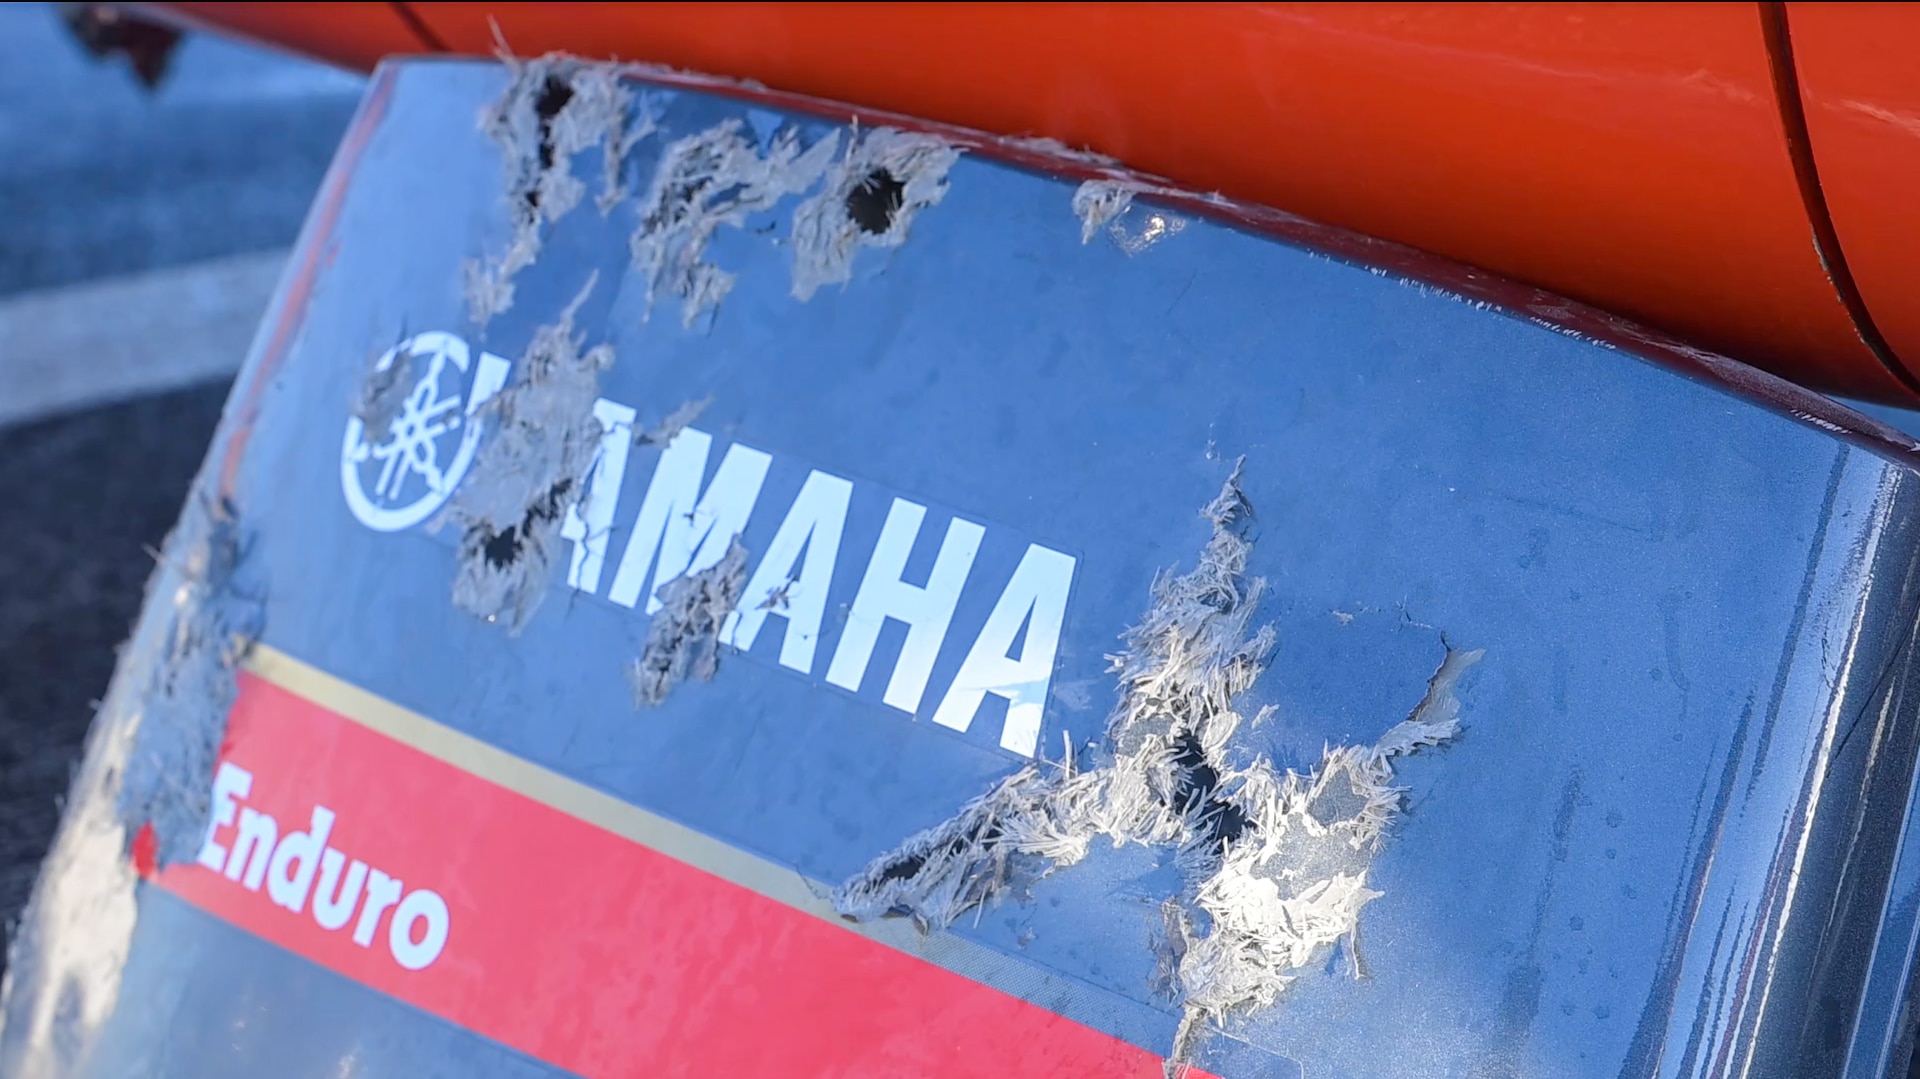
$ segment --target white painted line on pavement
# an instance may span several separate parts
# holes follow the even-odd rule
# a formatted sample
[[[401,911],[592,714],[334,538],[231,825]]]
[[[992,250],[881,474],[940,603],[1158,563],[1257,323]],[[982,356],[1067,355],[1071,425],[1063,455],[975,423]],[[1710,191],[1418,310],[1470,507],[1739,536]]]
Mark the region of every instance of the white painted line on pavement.
[[[0,426],[183,386],[236,372],[244,358],[276,286],[289,253],[278,249],[0,298]]]

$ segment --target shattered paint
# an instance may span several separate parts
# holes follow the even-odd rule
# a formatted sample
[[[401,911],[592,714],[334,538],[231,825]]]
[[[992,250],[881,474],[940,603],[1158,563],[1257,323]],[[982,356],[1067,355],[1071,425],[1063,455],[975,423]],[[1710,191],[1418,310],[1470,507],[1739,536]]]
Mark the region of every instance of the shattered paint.
[[[210,824],[210,778],[237,690],[236,669],[264,627],[264,604],[238,581],[249,549],[233,504],[206,493],[205,476],[204,472],[157,557],[140,617],[95,722],[59,827],[26,910],[11,935],[0,1009],[12,1053],[0,1065],[10,1075],[51,1076],[81,1073],[98,1031],[113,1014],[138,917],[136,857],[145,871],[194,859]]]
[[[1178,977],[1185,1013],[1177,1050],[1185,1051],[1202,1018],[1219,1026],[1234,1014],[1269,1006],[1299,972],[1309,968],[1335,944],[1344,941],[1355,977],[1363,973],[1358,942],[1360,911],[1383,893],[1367,887],[1367,877],[1388,826],[1401,809],[1402,790],[1394,785],[1393,761],[1423,748],[1446,745],[1459,731],[1459,703],[1454,691],[1461,676],[1481,659],[1484,651],[1449,649],[1417,708],[1372,745],[1330,747],[1312,773],[1278,772],[1264,759],[1235,774],[1224,773],[1218,801],[1243,815],[1252,824],[1238,841],[1226,845],[1213,873],[1200,884],[1194,905],[1206,914],[1210,928],[1203,936],[1192,936],[1191,920],[1180,928],[1187,935]]]
[[[1099,179],[1083,182],[1072,196],[1072,209],[1082,224],[1081,242],[1088,243],[1103,227],[1115,244],[1129,256],[1139,255],[1160,241],[1184,230],[1189,222],[1180,216],[1157,210],[1146,214],[1139,230],[1129,231],[1121,220],[1131,207],[1136,195],[1156,192],[1156,188],[1138,182],[1114,179]]]
[[[646,310],[663,294],[680,298],[683,304],[683,324],[691,327],[703,313],[718,305],[734,285],[734,275],[704,260],[708,243],[721,226],[742,227],[749,214],[770,210],[783,198],[805,192],[825,176],[839,144],[837,131],[803,150],[793,129],[782,129],[762,153],[744,132],[741,120],[731,118],[706,130],[679,139],[665,147],[650,186],[640,205],[640,223],[630,242],[633,261],[646,284]]]
[[[1204,1021],[1218,1024],[1272,1004],[1291,981],[1343,942],[1358,973],[1358,915],[1380,893],[1366,886],[1371,864],[1401,803],[1392,761],[1417,750],[1446,744],[1459,730],[1456,683],[1483,653],[1449,650],[1420,704],[1372,746],[1331,746],[1309,774],[1278,770],[1264,755],[1235,768],[1226,751],[1245,720],[1233,704],[1262,674],[1276,637],[1271,626],[1252,627],[1265,581],[1247,577],[1251,509],[1239,487],[1239,464],[1203,513],[1214,529],[1193,571],[1156,579],[1146,616],[1123,635],[1124,650],[1112,659],[1120,690],[1098,766],[1077,771],[1071,755],[1056,765],[1031,765],[1005,778],[950,819],[911,837],[836,890],[833,901],[841,915],[857,920],[904,914],[926,929],[938,929],[1027,882],[1082,861],[1096,838],[1169,850],[1186,883],[1163,909],[1164,933],[1150,945],[1159,957],[1163,987],[1184,1010],[1168,1073],[1189,1056]]]
[[[813,193],[794,209],[792,293],[804,301],[825,284],[845,283],[859,247],[897,247],[905,241],[915,215],[945,197],[948,172],[962,151],[940,138],[888,128],[852,129],[843,153],[839,130],[804,145],[797,128],[783,128],[764,141],[736,117],[665,144],[638,206],[629,255],[644,288],[647,315],[664,295],[680,299],[686,327],[724,300],[736,277],[706,259],[708,245],[722,227],[740,228],[786,199]],[[599,374],[613,362],[608,345],[585,351],[571,325],[578,298],[557,324],[539,331],[519,367],[520,381],[489,400],[476,417],[493,426],[443,518],[462,528],[453,596],[456,606],[519,631],[543,598],[559,538],[584,493],[604,429],[593,413]],[[627,197],[621,171],[631,148],[657,130],[657,110],[626,86],[625,78],[658,73],[635,65],[592,63],[553,53],[534,61],[507,60],[512,76],[506,91],[482,116],[482,130],[502,148],[513,236],[504,253],[466,266],[466,293],[471,316],[481,326],[514,303],[514,277],[538,260],[544,231],[583,201],[587,187],[572,171],[572,157],[597,145],[604,150],[603,214]],[[639,701],[655,704],[686,675],[709,679],[718,663],[718,628],[737,601],[741,582],[709,573],[673,586],[682,603],[657,616],[645,651],[630,672]],[[391,423],[399,401],[399,376],[378,368],[366,379],[355,412],[376,433]],[[667,445],[708,407],[708,399],[687,402],[632,438],[635,444]]]
[[[159,558],[173,573],[170,592],[154,596],[170,615],[157,662],[146,674],[135,724],[134,743],[117,791],[118,814],[132,831],[150,824],[158,841],[157,858],[160,866],[190,860],[197,854],[210,814],[210,792],[206,780],[212,774],[229,712],[237,695],[236,670],[263,629],[264,603],[234,587],[233,576],[244,554],[236,508],[224,500],[198,494],[191,498]]]
[[[1134,185],[1118,180],[1101,179],[1084,181],[1075,191],[1071,203],[1074,213],[1082,222],[1082,244],[1088,243],[1105,225],[1125,212],[1131,205],[1138,188]]]
[[[695,422],[713,402],[713,395],[703,398],[687,401],[671,412],[657,425],[648,428],[636,430],[633,436],[633,444],[637,446],[646,445],[667,446],[684,430]]]
[[[937,136],[878,127],[862,134],[856,126],[843,155],[819,191],[796,208],[793,219],[793,297],[806,302],[820,287],[850,281],[854,256],[859,247],[894,248],[905,242],[915,215],[942,200],[948,188],[947,175],[962,151]]]
[[[836,892],[836,904],[845,916],[867,918],[905,910],[935,928],[947,926],[962,912],[1003,892],[1011,869],[1040,868],[1015,865],[1022,856],[1036,856],[1058,867],[1080,861],[1095,835],[1156,846],[1181,843],[1209,807],[1189,777],[1193,765],[1218,755],[1239,719],[1230,702],[1254,682],[1274,641],[1271,627],[1248,631],[1264,583],[1242,579],[1250,545],[1244,537],[1245,507],[1236,470],[1205,513],[1216,528],[1194,572],[1157,579],[1153,587],[1154,603],[1145,620],[1122,637],[1128,649],[1113,659],[1124,695],[1109,721],[1107,766],[1075,773],[1071,757],[1051,772],[1032,765],[1010,776],[946,823],[917,835]]]
[[[660,587],[658,593],[663,605],[652,617],[641,655],[627,669],[637,705],[660,705],[676,685],[690,677],[707,683],[717,674],[720,658],[720,632],[728,616],[735,610],[746,583],[746,549],[735,534],[722,560],[696,574],[682,575]]]
[[[594,413],[600,375],[613,364],[613,349],[604,343],[583,351],[584,335],[574,329],[574,317],[598,281],[596,273],[554,323],[537,330],[517,367],[518,379],[488,400],[475,416],[491,428],[445,514],[462,531],[453,590],[454,604],[490,622],[504,618],[513,633],[522,628],[545,595],[564,520],[585,495],[587,475],[594,463],[604,427]]]
[[[1084,165],[1106,169],[1121,167],[1120,159],[1085,147],[1076,147],[1050,136],[999,136],[994,140],[998,145],[1010,150],[1037,154],[1052,158],[1065,159]]]
[[[1140,227],[1137,231],[1128,231],[1122,222],[1116,221],[1108,226],[1108,235],[1123,252],[1130,256],[1137,256],[1161,241],[1183,231],[1188,224],[1187,219],[1155,210],[1145,215]]]
[[[836,908],[853,919],[905,914],[935,929],[1033,879],[1082,861],[1096,837],[1169,850],[1187,883],[1167,907],[1161,941],[1166,987],[1185,1009],[1175,1059],[1185,1056],[1201,1026],[1271,1005],[1288,983],[1342,941],[1357,968],[1358,915],[1379,893],[1366,885],[1373,857],[1400,803],[1392,761],[1422,748],[1444,744],[1458,726],[1453,684],[1480,654],[1450,652],[1416,712],[1372,746],[1332,746],[1310,773],[1279,770],[1263,756],[1235,768],[1227,751],[1246,720],[1233,704],[1263,673],[1275,640],[1272,627],[1252,625],[1265,582],[1247,576],[1250,517],[1236,468],[1204,513],[1214,529],[1195,569],[1156,580],[1150,608],[1113,663],[1121,694],[1095,767],[1031,766],[1008,777],[943,824],[912,837],[834,893]],[[763,138],[735,118],[667,143],[640,200],[629,252],[650,312],[663,297],[678,298],[686,327],[721,305],[737,278],[707,258],[713,237],[793,198],[791,295],[804,303],[824,287],[849,282],[858,250],[902,245],[918,212],[942,201],[961,147],[941,136],[884,127],[830,133],[808,145],[791,126]],[[530,345],[521,382],[485,405],[495,427],[449,512],[463,526],[456,604],[519,629],[543,596],[563,521],[581,499],[603,428],[592,414],[599,374],[612,360],[605,344],[583,354],[571,320],[580,300]],[[553,57],[516,67],[513,86],[488,115],[485,128],[506,151],[515,241],[498,260],[472,275],[469,292],[478,321],[512,304],[511,277],[538,257],[542,231],[585,198],[568,160],[596,143],[606,147],[604,212],[624,197],[620,165],[632,144],[655,129],[649,112],[627,127],[635,102],[620,80],[629,69]],[[745,553],[737,537],[719,564],[664,584],[642,653],[627,670],[638,704],[657,705],[684,679],[712,679],[720,660],[720,629],[741,598]],[[1112,172],[1081,184],[1071,199],[1086,244],[1103,231],[1130,257],[1182,231],[1188,221],[1162,210],[1128,216],[1137,196],[1171,191]],[[667,445],[709,404],[699,399],[634,435],[635,444]],[[1059,155],[1055,145],[1018,144],[1012,147]]]
[[[590,63],[554,53],[525,63],[503,56],[512,78],[501,98],[482,112],[481,129],[502,148],[505,173],[505,193],[514,231],[505,251],[485,260],[468,260],[463,269],[470,317],[481,327],[513,305],[515,276],[537,260],[543,241],[542,231],[575,209],[587,193],[585,184],[571,172],[574,156],[597,145],[603,148],[603,186],[597,205],[604,215],[627,195],[621,175],[627,154],[656,128],[651,109],[635,107],[635,99],[616,65]]]
[[[805,301],[821,287],[850,280],[853,257],[860,247],[892,248],[904,243],[915,215],[944,197],[948,170],[963,151],[946,138],[885,127],[852,131],[841,156],[838,130],[804,148],[795,129],[781,130],[763,149],[739,119],[730,119],[666,145],[638,206],[638,226],[630,240],[631,258],[645,284],[647,313],[663,295],[681,300],[683,325],[691,326],[725,299],[736,276],[705,259],[708,244],[721,227],[743,227],[749,215],[773,209],[782,199],[814,193],[794,211],[792,294]],[[628,78],[679,77],[651,66],[584,61],[559,53],[527,62],[502,55],[513,76],[505,92],[481,117],[481,129],[501,147],[512,236],[504,251],[463,265],[468,314],[481,327],[513,305],[516,276],[538,260],[547,229],[576,208],[586,195],[586,184],[571,171],[574,156],[597,145],[604,149],[603,188],[596,204],[604,215],[628,196],[622,170],[633,147],[658,130],[657,108],[629,88]],[[1042,140],[1026,140],[1035,151],[1070,153]],[[1105,162],[1091,154],[1069,154],[1083,160]]]
[[[408,377],[411,372],[413,353],[402,344],[375,357],[362,381],[350,413],[363,423],[365,431],[364,437],[370,446],[388,441],[392,425],[404,410],[412,385]]]

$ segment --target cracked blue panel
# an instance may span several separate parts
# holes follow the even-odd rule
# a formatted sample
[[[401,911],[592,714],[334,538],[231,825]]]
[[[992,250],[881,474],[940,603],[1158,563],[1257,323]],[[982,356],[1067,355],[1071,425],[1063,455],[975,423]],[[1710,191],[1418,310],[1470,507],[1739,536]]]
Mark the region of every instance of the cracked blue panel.
[[[1873,825],[1870,815],[1832,826],[1807,791],[1878,782],[1850,733],[1900,660],[1914,550],[1908,468],[1664,366],[1241,228],[1192,215],[1149,247],[1081,237],[1067,181],[967,153],[899,249],[861,249],[850,284],[791,299],[791,200],[716,234],[705,257],[739,279],[714,314],[685,329],[676,299],[649,310],[628,262],[634,200],[603,216],[586,203],[555,227],[508,311],[482,330],[464,316],[460,266],[506,243],[498,150],[465,122],[506,80],[488,64],[408,64],[344,203],[330,260],[255,428],[240,492],[269,596],[266,642],[400,704],[823,882],[838,882],[1024,762],[998,745],[1005,706],[988,702],[964,734],[928,722],[1023,551],[1035,543],[1076,559],[1039,749],[1098,739],[1116,695],[1106,656],[1147,607],[1155,574],[1191,566],[1210,529],[1197,515],[1240,457],[1277,649],[1242,710],[1275,709],[1238,747],[1304,769],[1330,744],[1369,743],[1409,713],[1448,645],[1487,650],[1460,688],[1462,737],[1397,765],[1408,808],[1376,862],[1358,947],[1370,976],[1355,980],[1343,950],[1205,1051],[1223,1075],[1263,1074],[1277,1055],[1310,1075],[1389,1076],[1417,1058],[1433,1076],[1681,1074],[1717,1045],[1773,1036],[1737,1011],[1759,988],[1745,970],[1763,950],[1783,972],[1832,968],[1820,939],[1784,932],[1780,871],[1805,836]],[[443,329],[509,361],[598,273],[576,325],[618,354],[600,392],[651,424],[690,400],[713,399],[696,424],[715,439],[707,476],[732,444],[770,453],[773,464],[741,540],[762,552],[810,469],[854,484],[814,668],[781,667],[776,632],[655,708],[636,709],[622,671],[646,639],[647,616],[605,597],[662,448],[632,448],[597,594],[565,590],[563,553],[546,601],[518,637],[452,608],[453,530],[374,531],[357,522],[341,495],[342,433],[368,358],[407,334]],[[1164,1042],[1176,1009],[1150,992],[1157,910],[1178,877],[1157,854],[1109,850],[950,931],[1139,1002],[1166,1021],[1112,1032],[1148,1045]],[[920,582],[951,519],[986,530],[915,715],[880,700],[906,633],[889,624],[856,693],[823,679],[887,510],[898,497],[928,507],[905,577]],[[665,141],[737,117],[763,139],[790,125],[809,143],[832,130],[825,121],[691,91],[655,89],[663,129],[629,155],[629,184],[642,191]],[[1798,862],[1813,895],[1842,892],[1859,869]],[[1805,1057],[1790,1039],[1764,1042],[1787,1075]],[[600,157],[589,151],[574,166],[596,194]]]

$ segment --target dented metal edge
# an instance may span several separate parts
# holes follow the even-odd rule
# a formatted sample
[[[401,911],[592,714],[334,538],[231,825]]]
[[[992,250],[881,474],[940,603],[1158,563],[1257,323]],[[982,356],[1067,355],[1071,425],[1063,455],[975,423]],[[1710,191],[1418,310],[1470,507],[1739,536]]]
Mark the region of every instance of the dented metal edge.
[[[264,628],[264,603],[247,562],[250,545],[233,503],[208,492],[218,461],[210,453],[173,530],[157,554],[140,615],[93,726],[58,829],[22,919],[13,928],[0,1004],[0,1039],[8,1054],[0,1067],[8,1075],[63,1075],[82,1067],[98,1030],[113,1013],[138,916],[137,874],[198,857],[211,818],[210,792],[204,778],[211,775],[238,687],[238,668]]]
[[[158,557],[174,573],[176,584],[157,598],[171,617],[157,662],[144,677],[132,754],[122,774],[117,797],[121,818],[133,829],[152,828],[159,866],[186,861],[198,854],[210,811],[210,794],[203,779],[212,774],[228,714],[237,695],[237,669],[264,628],[265,599],[242,588],[235,579],[249,546],[233,504],[195,491]]]

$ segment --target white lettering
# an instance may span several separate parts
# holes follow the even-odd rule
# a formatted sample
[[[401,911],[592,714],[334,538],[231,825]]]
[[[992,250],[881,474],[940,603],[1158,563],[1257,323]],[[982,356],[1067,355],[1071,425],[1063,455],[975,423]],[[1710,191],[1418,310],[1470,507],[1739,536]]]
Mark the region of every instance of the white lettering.
[[[351,936],[356,944],[370,949],[386,910],[394,911],[387,929],[387,946],[394,960],[407,970],[420,970],[433,963],[444,950],[450,929],[450,913],[444,898],[430,889],[406,892],[403,881],[328,846],[338,816],[323,804],[311,809],[309,829],[280,836],[276,818],[249,807],[238,807],[238,822],[230,852],[214,843],[211,829],[197,862],[256,893],[265,882],[271,902],[298,915],[312,897],[312,916],[321,929],[331,932],[343,929],[360,911]],[[213,816],[216,828],[234,820],[238,798],[251,794],[253,775],[235,764],[223,763],[215,775]]]
[[[1075,558],[1037,545],[1030,545],[981,631],[933,718],[933,722],[961,731],[967,730],[986,694],[995,694],[1009,702],[1000,742],[1003,748],[1028,756],[1035,755],[1075,565]],[[1019,659],[1008,656],[1024,624],[1026,631]]]
[[[240,811],[238,828],[232,849],[225,867],[225,875],[229,880],[241,881],[248,890],[258,891],[265,877],[271,855],[278,838],[277,821],[271,816],[259,813],[251,808],[244,808]],[[243,867],[246,876],[242,882]]]
[[[744,651],[752,647],[768,615],[777,615],[787,621],[779,656],[781,665],[810,674],[853,486],[845,479],[816,470],[809,475],[722,630],[720,641]],[[796,575],[794,569],[804,547],[805,559]]]
[[[715,438],[699,428],[681,428],[657,456],[606,593],[600,593],[634,442],[635,408],[601,397],[592,406],[602,430],[579,502],[567,510],[559,534],[572,544],[566,577],[569,587],[628,607],[658,613],[662,585],[716,565],[746,529],[773,463],[771,455],[738,442],[729,445],[708,480]],[[858,693],[889,618],[905,625],[905,638],[881,696],[890,707],[918,715],[984,534],[984,527],[958,517],[950,520],[924,586],[902,580],[928,507],[895,497],[851,604],[842,607],[844,624],[824,679]],[[1076,561],[1067,555],[1031,544],[950,686],[933,688],[935,723],[968,731],[988,693],[1008,701],[1001,747],[1029,756],[1036,754]],[[721,625],[719,643],[750,652],[772,615],[781,618],[780,665],[810,675],[814,673],[852,498],[853,482],[823,471],[810,471],[767,548],[753,550],[756,560],[740,600]],[[245,772],[216,777],[213,818],[199,855],[200,864],[257,880],[264,876],[216,840],[247,793]],[[438,503],[389,512],[366,505],[358,470],[367,450],[343,458],[349,500],[362,523],[385,532],[415,524]],[[468,414],[478,419],[477,409],[505,383],[508,361],[483,352],[469,393]],[[314,874],[313,858],[288,858],[304,875],[288,877],[278,891],[303,904]],[[451,334],[416,336],[412,348],[424,342],[465,357],[467,346]],[[474,449],[468,440],[450,475],[463,471]],[[360,424],[349,421],[349,450],[361,444]],[[337,887],[352,881],[350,870],[330,878]]]
[[[217,770],[212,793],[212,818],[196,862],[211,870],[222,871],[228,851],[214,840],[218,829],[234,823],[238,799],[245,798],[251,792],[252,774],[230,762],[222,762]]]
[[[356,858],[346,870],[345,881],[341,883],[341,868],[346,859],[342,852],[329,847],[323,852],[317,890],[314,895],[313,917],[321,928],[331,931],[344,927],[351,918],[356,907],[368,872],[368,866]]]
[[[323,806],[316,806],[311,813],[310,831],[288,833],[277,845],[268,869],[268,894],[276,904],[296,913],[303,909],[321,856],[335,819],[334,812]]]
[[[574,543],[567,579],[570,587],[589,593],[597,591],[619,494],[633,437],[634,409],[603,398],[596,401],[593,412],[603,427],[602,438],[589,474],[588,490],[582,507],[569,507],[560,535]]]
[[[449,913],[443,898],[431,890],[420,889],[409,893],[394,912],[389,929],[389,948],[396,962],[408,970],[420,970],[432,963],[445,947],[449,926]],[[425,930],[418,942],[413,939],[413,927],[416,922],[425,922]]]
[[[925,506],[895,497],[860,586],[826,676],[829,683],[858,692],[884,622],[890,617],[908,624],[908,634],[882,700],[890,706],[911,713],[916,711],[983,535],[983,527],[955,516],[950,522],[925,588],[907,584],[901,578],[926,512]]]
[[[355,943],[363,947],[370,947],[383,912],[399,901],[403,885],[401,881],[390,876],[378,869],[371,869],[366,890],[366,899],[352,937]]]
[[[637,602],[657,551],[658,561],[645,608],[651,614],[662,606],[655,593],[661,585],[686,573],[697,573],[717,563],[746,524],[771,462],[770,455],[737,443],[729,448],[705,493],[699,491],[712,440],[705,432],[684,428],[661,455],[630,534],[608,598],[629,608]]]

